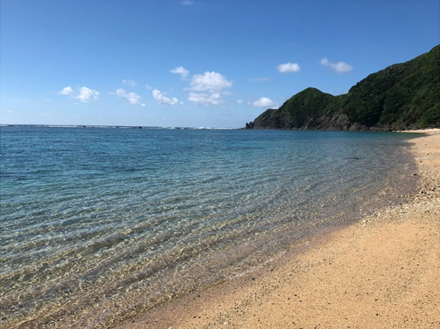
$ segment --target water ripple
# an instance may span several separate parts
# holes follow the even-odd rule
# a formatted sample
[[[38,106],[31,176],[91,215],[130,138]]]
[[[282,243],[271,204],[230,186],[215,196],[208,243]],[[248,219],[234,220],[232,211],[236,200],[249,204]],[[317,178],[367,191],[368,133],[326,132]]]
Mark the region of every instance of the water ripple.
[[[41,128],[2,127],[0,172],[1,178],[0,287],[0,313],[4,314],[0,326],[13,327],[21,323],[23,327],[49,326],[53,316],[59,319],[57,326],[94,327],[190,290],[199,288],[255,268],[282,253],[303,233],[323,223],[339,221],[347,213],[367,202],[374,203],[385,189],[402,189],[400,178],[413,168],[413,164],[403,148],[408,137],[401,134],[335,133],[272,131],[215,131]]]

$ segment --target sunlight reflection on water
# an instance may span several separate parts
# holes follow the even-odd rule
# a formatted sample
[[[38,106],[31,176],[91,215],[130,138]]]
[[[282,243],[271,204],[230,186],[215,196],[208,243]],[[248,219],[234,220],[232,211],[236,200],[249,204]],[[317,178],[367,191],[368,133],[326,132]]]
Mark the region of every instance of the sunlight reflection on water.
[[[386,188],[402,189],[400,178],[414,168],[412,160],[403,150],[408,137],[402,134],[270,131],[215,131],[45,128],[1,127],[1,180],[0,287],[1,326],[10,327],[26,320],[24,326],[93,326],[131,313],[185,292],[203,287],[255,268],[282,253],[305,231],[323,223],[341,220],[342,215],[367,202],[374,202]]]

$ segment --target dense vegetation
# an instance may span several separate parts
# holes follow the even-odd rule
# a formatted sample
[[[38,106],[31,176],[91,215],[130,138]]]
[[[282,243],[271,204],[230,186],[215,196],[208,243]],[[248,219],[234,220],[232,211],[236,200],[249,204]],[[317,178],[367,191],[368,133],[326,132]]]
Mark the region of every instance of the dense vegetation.
[[[333,96],[313,88],[308,88],[293,96],[288,100],[277,110],[268,109],[252,122],[246,124],[247,129],[293,129],[346,130],[399,130],[413,128],[440,127],[440,45],[435,47],[429,52],[405,63],[393,65],[376,73],[370,75],[351,88],[347,94],[338,96]]]

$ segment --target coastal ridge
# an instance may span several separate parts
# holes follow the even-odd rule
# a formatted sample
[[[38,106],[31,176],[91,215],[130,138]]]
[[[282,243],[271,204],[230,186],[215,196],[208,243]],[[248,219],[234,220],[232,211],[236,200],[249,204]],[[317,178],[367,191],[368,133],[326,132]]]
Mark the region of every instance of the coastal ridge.
[[[440,44],[430,51],[404,63],[392,65],[376,73],[370,75],[351,88],[347,94],[336,96],[322,92],[315,88],[308,88],[291,97],[278,109],[268,109],[251,122],[247,123],[245,129],[317,130],[350,131],[388,131],[431,128],[440,128]]]

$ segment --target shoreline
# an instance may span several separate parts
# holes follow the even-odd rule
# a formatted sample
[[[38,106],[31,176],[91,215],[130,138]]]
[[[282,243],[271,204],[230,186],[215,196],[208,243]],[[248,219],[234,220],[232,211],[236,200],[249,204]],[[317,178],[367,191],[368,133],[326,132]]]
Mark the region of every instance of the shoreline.
[[[410,141],[411,149],[418,166],[419,174],[418,194],[407,203],[382,208],[358,222],[347,227],[329,229],[300,241],[294,250],[260,270],[183,297],[139,315],[120,324],[115,328],[257,328],[298,328],[383,327],[396,325],[406,328],[424,327],[433,328],[440,326],[440,319],[436,318],[436,312],[440,306],[440,283],[437,279],[440,275],[440,221],[436,221],[440,216],[440,129],[429,129],[403,132],[427,134]]]

